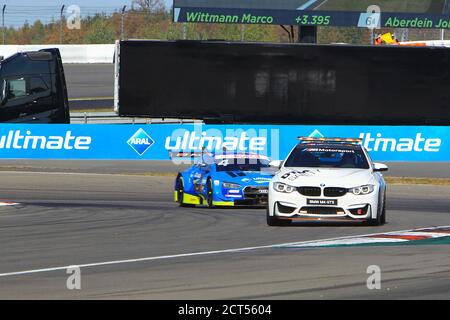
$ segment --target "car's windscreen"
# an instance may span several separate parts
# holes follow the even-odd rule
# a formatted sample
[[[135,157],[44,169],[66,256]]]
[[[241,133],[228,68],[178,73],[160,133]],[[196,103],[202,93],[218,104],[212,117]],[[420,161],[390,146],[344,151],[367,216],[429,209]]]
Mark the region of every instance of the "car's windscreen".
[[[369,164],[363,152],[360,148],[342,147],[338,145],[334,146],[306,146],[298,145],[293,151],[285,162],[285,167],[289,167],[338,168],[369,169]]]
[[[268,160],[264,159],[250,159],[246,158],[239,159],[232,158],[228,159],[216,159],[216,165],[217,171],[261,171],[265,169],[270,168]]]

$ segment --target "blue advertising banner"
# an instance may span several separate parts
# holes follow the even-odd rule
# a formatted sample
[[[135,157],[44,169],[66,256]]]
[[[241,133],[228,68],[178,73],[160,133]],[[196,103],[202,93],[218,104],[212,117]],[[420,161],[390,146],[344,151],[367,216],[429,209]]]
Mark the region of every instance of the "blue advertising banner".
[[[169,151],[201,151],[203,147],[211,151],[222,151],[224,147],[229,151],[253,152],[266,155],[273,159],[284,159],[292,148],[298,143],[298,136],[356,138],[363,138],[363,144],[375,161],[450,161],[450,127],[384,126],[315,126],[293,125],[220,125],[185,124],[115,125],[53,125],[1,124],[0,129],[0,158],[7,159],[80,159],[155,160],[169,160]]]

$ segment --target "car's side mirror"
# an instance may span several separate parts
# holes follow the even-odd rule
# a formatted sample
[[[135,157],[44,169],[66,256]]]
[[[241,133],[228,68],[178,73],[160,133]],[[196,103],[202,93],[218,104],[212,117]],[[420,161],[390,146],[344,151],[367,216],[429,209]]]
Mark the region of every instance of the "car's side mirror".
[[[6,80],[3,80],[2,85],[1,93],[0,102],[1,105],[5,105],[7,101],[8,84]]]
[[[271,167],[279,169],[282,167],[283,163],[283,161],[279,160],[274,160],[270,162],[269,165]]]
[[[388,171],[388,166],[384,164],[380,163],[374,163],[374,172],[383,172]]]

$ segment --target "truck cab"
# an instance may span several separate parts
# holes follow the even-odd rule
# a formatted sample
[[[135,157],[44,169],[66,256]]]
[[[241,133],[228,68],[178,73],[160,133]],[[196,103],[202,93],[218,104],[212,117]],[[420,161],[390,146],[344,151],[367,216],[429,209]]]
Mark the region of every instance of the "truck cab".
[[[61,57],[58,49],[44,49],[44,50],[29,52],[19,52],[5,59],[0,62],[0,122],[17,123],[70,123],[70,117],[67,90]]]

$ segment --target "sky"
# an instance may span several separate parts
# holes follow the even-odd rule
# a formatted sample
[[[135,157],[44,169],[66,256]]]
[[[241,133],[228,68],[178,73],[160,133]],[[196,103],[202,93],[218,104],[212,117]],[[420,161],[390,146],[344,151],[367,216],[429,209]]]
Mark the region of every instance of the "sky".
[[[52,18],[59,19],[59,15],[60,9],[63,4],[67,7],[74,4],[80,6],[82,15],[91,15],[100,12],[110,13],[120,9],[125,5],[131,7],[132,0],[37,0],[0,0],[0,8],[6,3],[5,20],[5,26],[9,27],[10,26],[17,27],[22,25],[27,20],[31,25],[35,20],[39,19],[43,22],[50,22]],[[168,7],[172,6],[173,0],[164,0],[164,1]]]

